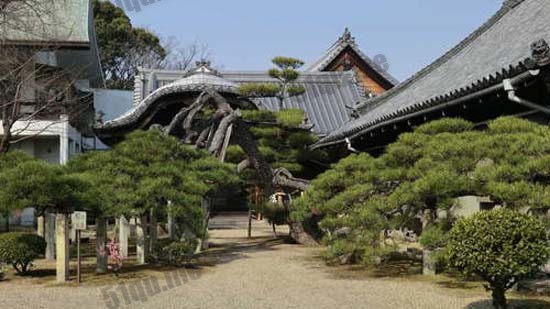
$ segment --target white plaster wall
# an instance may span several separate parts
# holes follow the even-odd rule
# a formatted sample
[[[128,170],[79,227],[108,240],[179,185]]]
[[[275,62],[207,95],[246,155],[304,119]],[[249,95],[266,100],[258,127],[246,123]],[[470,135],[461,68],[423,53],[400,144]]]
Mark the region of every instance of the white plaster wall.
[[[71,150],[69,147],[69,139],[80,145],[78,151],[73,148],[73,153],[79,153],[81,149],[81,143],[82,137],[80,133],[68,123],[65,116],[59,120],[51,121],[42,120],[26,121],[20,121],[15,124],[12,130],[12,134],[17,137],[33,137],[14,145],[15,148],[20,149],[38,158],[43,159],[48,162],[58,164],[66,164],[70,158]],[[3,133],[0,120],[0,135],[4,134]]]
[[[56,164],[60,164],[61,160],[60,159],[60,142],[59,138],[53,137],[44,137],[40,138],[33,139],[34,145],[34,157],[45,161],[49,163]]]

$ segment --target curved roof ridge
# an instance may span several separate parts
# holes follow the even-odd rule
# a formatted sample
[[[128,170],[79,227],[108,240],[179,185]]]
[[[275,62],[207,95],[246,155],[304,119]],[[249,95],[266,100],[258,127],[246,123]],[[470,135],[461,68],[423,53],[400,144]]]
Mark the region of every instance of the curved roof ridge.
[[[156,89],[130,110],[118,117],[98,127],[100,129],[107,129],[118,126],[122,126],[130,123],[141,117],[146,111],[150,109],[157,100],[164,96],[176,93],[189,92],[198,92],[202,91],[208,87],[210,87],[219,92],[232,94],[236,93],[237,84],[233,82],[208,72],[200,71],[194,71],[196,72],[184,78],[180,79]]]

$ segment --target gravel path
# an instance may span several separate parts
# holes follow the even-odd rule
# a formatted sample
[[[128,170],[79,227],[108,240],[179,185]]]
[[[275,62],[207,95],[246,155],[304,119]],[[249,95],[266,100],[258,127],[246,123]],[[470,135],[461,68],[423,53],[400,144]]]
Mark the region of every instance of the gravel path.
[[[181,271],[178,276],[188,281],[175,288],[168,288],[169,279],[159,278],[160,291],[154,292],[154,297],[139,289],[147,282],[138,282],[135,294],[128,294],[126,306],[124,299],[125,286],[103,287],[106,298],[99,287],[67,288],[28,286],[0,283],[0,308],[113,308],[120,307],[143,308],[291,308],[463,308],[483,299],[484,293],[444,288],[425,281],[365,278],[345,279],[334,276],[334,272],[316,258],[317,250],[272,240],[270,227],[262,223],[255,223],[253,240],[244,239],[246,222],[244,217],[225,217],[213,221],[215,229],[211,231],[212,243],[218,252],[213,255],[216,266],[205,268],[200,275],[198,271]],[[118,298],[119,306],[112,302],[113,298]]]

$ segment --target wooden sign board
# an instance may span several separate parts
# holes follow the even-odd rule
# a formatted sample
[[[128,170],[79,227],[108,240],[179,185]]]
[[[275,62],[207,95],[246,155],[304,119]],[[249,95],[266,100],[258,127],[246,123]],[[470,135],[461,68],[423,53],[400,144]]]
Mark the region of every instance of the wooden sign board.
[[[87,213],[85,212],[74,212],[71,217],[71,221],[72,225],[75,230],[86,230],[87,226],[86,223]]]

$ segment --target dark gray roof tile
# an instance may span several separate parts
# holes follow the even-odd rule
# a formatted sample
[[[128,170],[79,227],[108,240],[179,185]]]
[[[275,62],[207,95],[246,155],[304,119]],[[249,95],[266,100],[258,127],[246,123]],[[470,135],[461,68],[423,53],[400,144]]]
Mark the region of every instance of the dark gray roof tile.
[[[494,85],[503,79],[520,74],[526,70],[525,60],[530,54],[531,43],[541,39],[550,40],[550,0],[515,0],[506,2],[502,7],[493,17],[456,46],[434,62],[404,82],[383,94],[367,102],[360,107],[363,114],[360,118],[347,123],[320,141],[317,145],[324,145],[343,141],[343,139],[381,122],[392,118],[395,111],[404,110],[409,107],[421,106],[426,107],[439,104],[469,94],[474,91]]]

